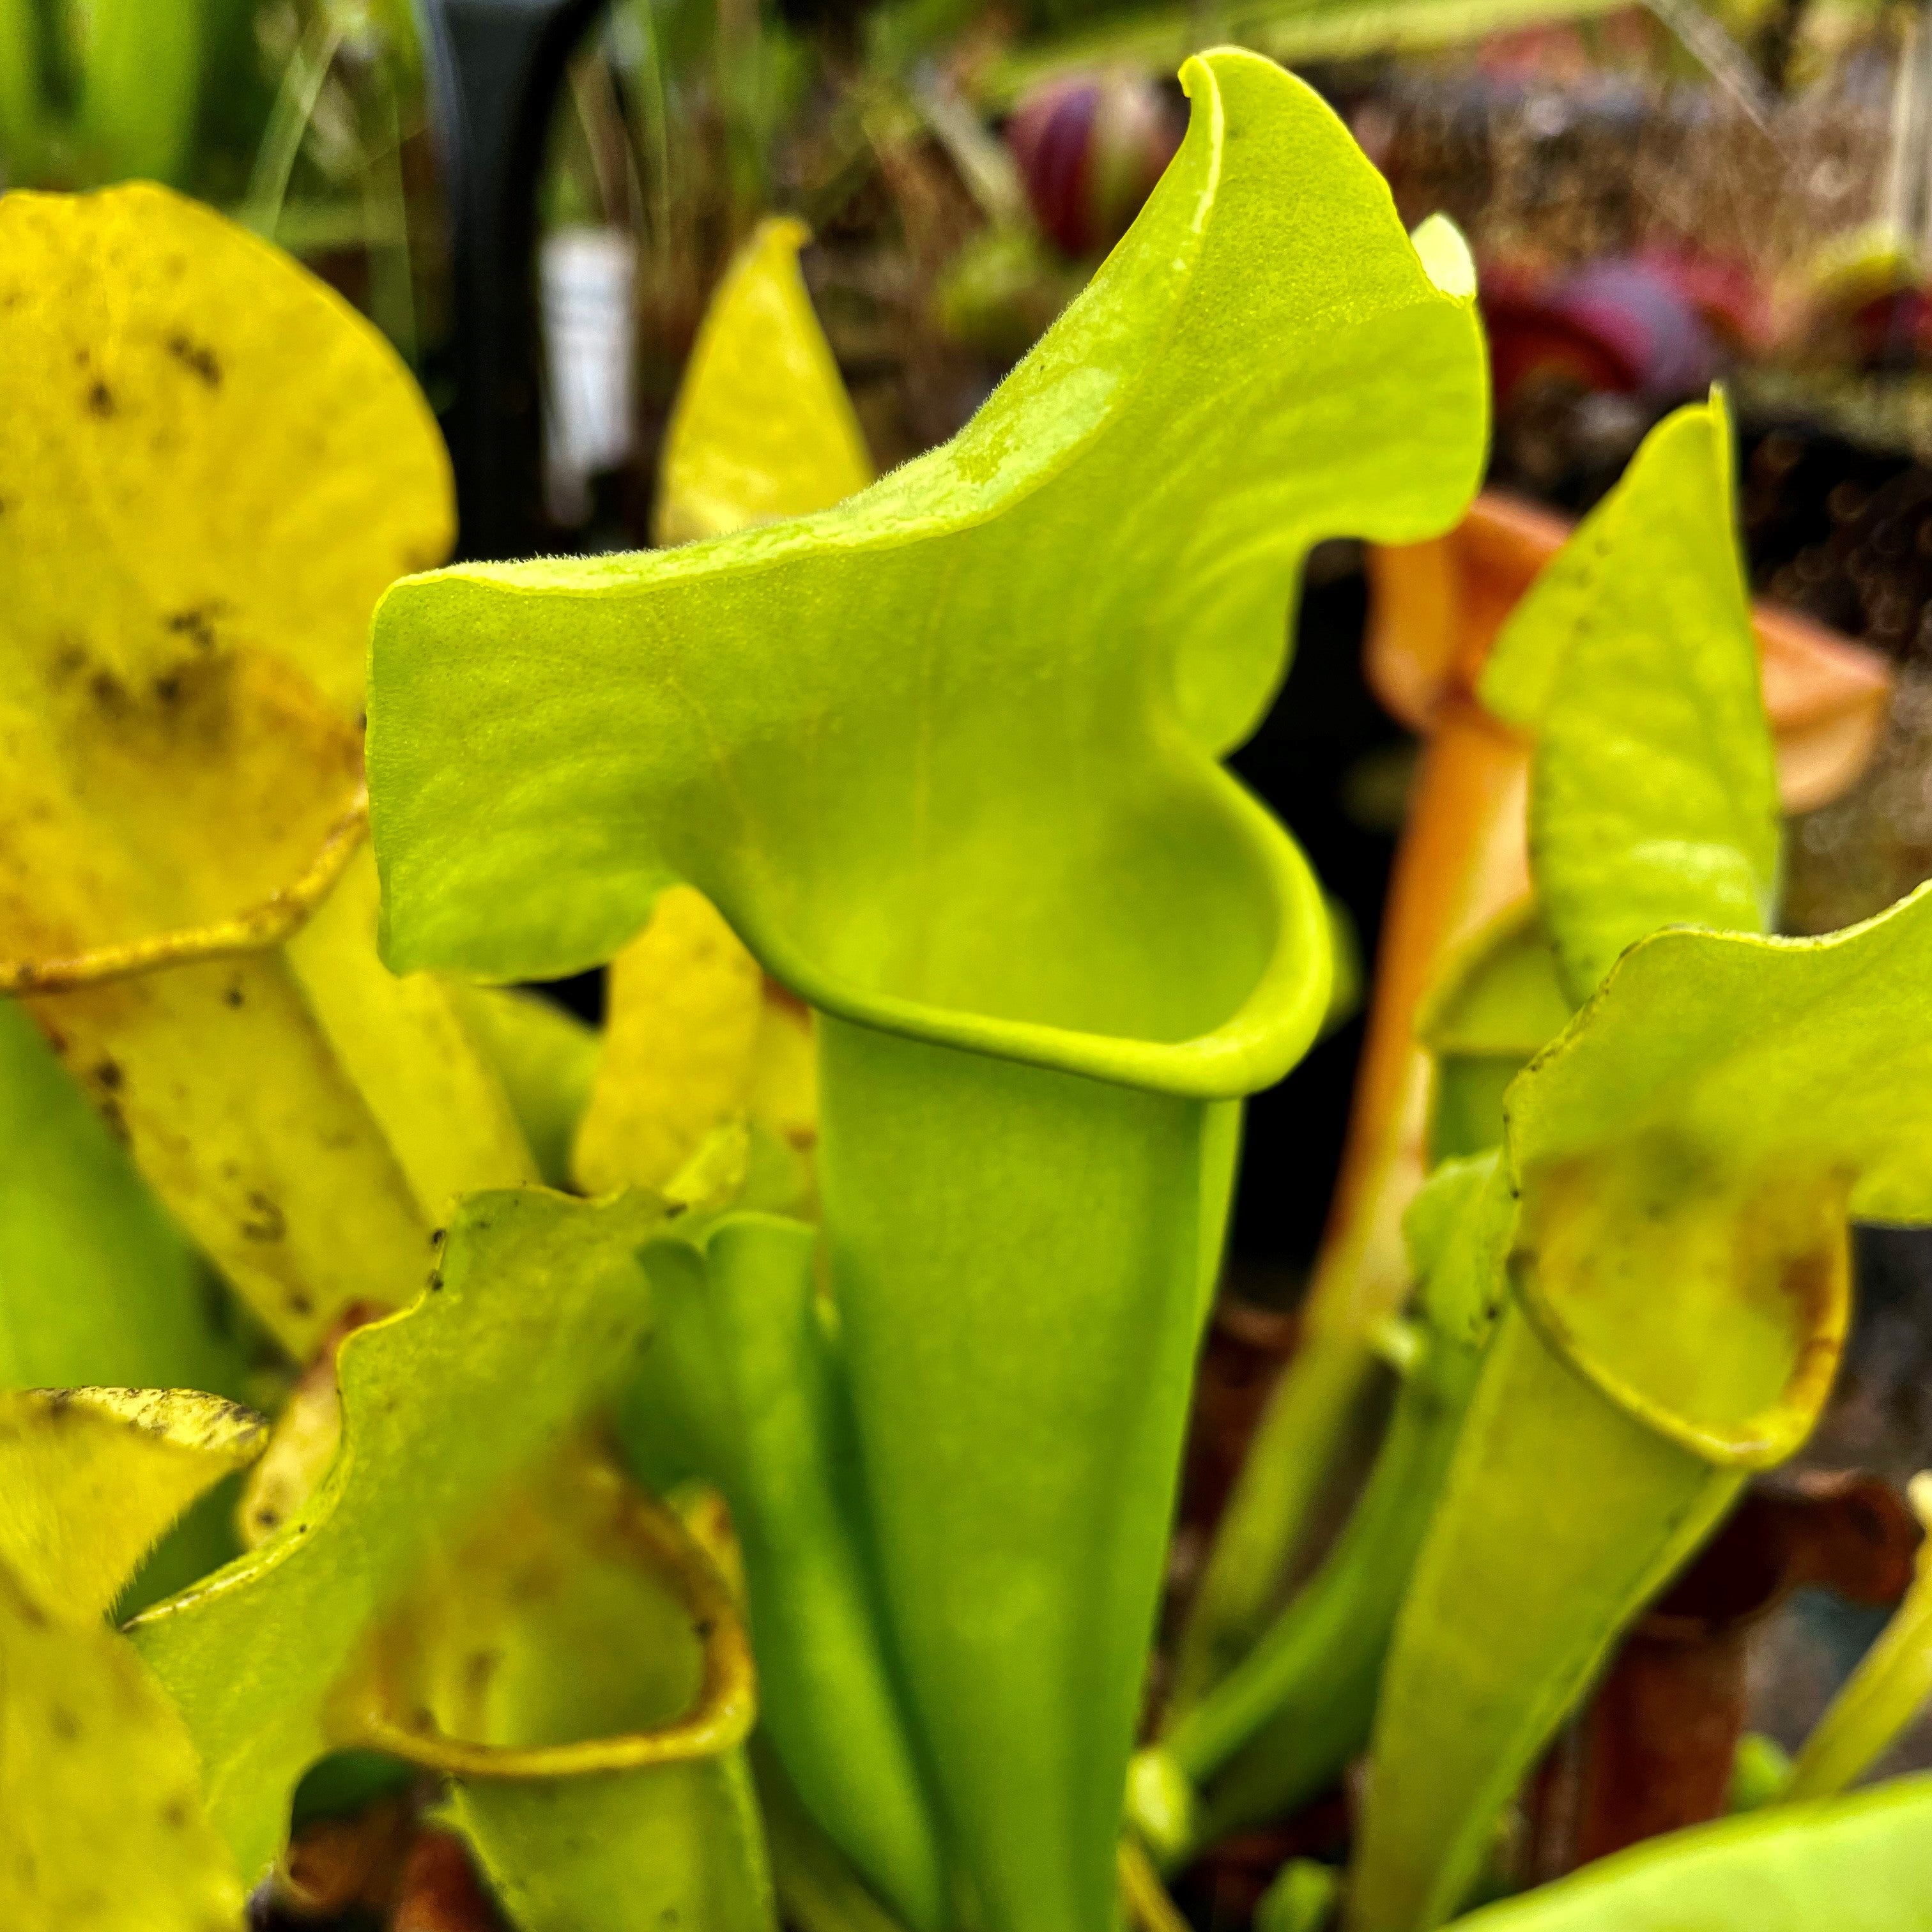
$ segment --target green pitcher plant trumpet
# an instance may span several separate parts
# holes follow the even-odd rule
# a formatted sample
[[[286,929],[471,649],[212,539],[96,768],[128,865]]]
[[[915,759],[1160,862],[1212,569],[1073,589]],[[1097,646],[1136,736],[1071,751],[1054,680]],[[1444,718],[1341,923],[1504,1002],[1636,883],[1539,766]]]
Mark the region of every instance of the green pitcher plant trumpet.
[[[1113,1910],[1114,1840],[1184,1419],[1187,1370],[1220,1251],[1244,1093],[1277,1078],[1310,1041],[1326,1001],[1328,958],[1319,892],[1294,847],[1214,758],[1248,731],[1278,685],[1294,566],[1318,536],[1438,530],[1468,501],[1482,440],[1482,362],[1466,253],[1440,224],[1412,246],[1359,152],[1315,97],[1264,61],[1226,52],[1190,63],[1190,134],[1126,244],[961,436],[830,512],[644,557],[458,568],[393,590],[377,614],[368,763],[390,962],[508,978],[569,970],[610,956],[674,880],[706,892],[767,970],[819,1012],[820,1185],[881,1618],[964,1911],[1012,1932],[1095,1925]]]

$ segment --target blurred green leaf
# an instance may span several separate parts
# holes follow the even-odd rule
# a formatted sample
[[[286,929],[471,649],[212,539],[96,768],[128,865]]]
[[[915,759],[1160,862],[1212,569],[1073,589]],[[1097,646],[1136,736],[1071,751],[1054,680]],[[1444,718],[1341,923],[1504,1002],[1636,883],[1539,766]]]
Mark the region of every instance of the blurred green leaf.
[[[1012,1931],[1101,1920],[1115,1907],[1114,1839],[1201,1312],[1217,1266],[1238,1123],[1228,1099],[1272,1081],[1306,1048],[1327,1004],[1330,945],[1321,897],[1292,843],[1216,762],[1272,700],[1285,663],[1286,608],[1307,546],[1341,530],[1394,538],[1441,529],[1460,512],[1478,474],[1485,395],[1468,252],[1444,224],[1406,238],[1382,184],[1331,112],[1267,62],[1226,52],[1187,69],[1196,108],[1187,140],[1126,242],[959,437],[830,512],[642,556],[455,569],[396,589],[379,612],[372,660],[371,779],[392,960],[506,978],[565,972],[611,956],[674,882],[703,891],[766,970],[820,1010],[821,1176],[872,1554],[903,1696],[966,1883]]]
[[[493,1496],[632,1372],[650,1330],[649,1290],[636,1251],[663,1222],[663,1208],[651,1197],[634,1195],[592,1206],[532,1190],[481,1195],[466,1202],[452,1223],[433,1290],[407,1312],[353,1331],[338,1360],[344,1413],[342,1448],[332,1472],[293,1523],[212,1580],[146,1613],[130,1627],[137,1642],[185,1716],[206,1771],[211,1814],[246,1873],[259,1873],[280,1843],[291,1795],[303,1771],[332,1747],[356,1742],[354,1714],[330,1704],[365,1630],[437,1549],[465,1534]]]
[[[1615,490],[1586,520],[1510,616],[1486,665],[1478,690],[1489,710],[1535,734],[1529,834],[1538,908],[1572,1001],[1586,999],[1624,948],[1666,925],[1691,924],[1743,932],[1767,929],[1779,880],[1780,812],[1774,760],[1734,520],[1730,429],[1722,400],[1681,410],[1650,434]]]
[[[1766,1811],[1665,1835],[1594,1863],[1572,1876],[1456,1922],[1466,1932],[1674,1932],[1694,1926],[1700,1932],[1906,1932],[1918,1924],[1932,1887],[1932,1778],[1902,1779],[1846,1799]]]

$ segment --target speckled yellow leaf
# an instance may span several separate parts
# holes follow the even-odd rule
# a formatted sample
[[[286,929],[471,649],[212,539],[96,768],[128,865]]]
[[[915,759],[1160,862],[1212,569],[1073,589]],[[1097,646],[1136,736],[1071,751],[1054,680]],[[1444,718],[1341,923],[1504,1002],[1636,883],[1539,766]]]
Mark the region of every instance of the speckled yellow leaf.
[[[32,1932],[241,1932],[244,1894],[236,1865],[205,1816],[194,1750],[182,1720],[126,1639],[101,1625],[53,1616],[0,1563],[0,1924]]]
[[[826,508],[864,488],[874,477],[863,437],[799,271],[798,250],[809,236],[801,223],[780,218],[762,223],[734,260],[713,298],[689,362],[666,438],[652,535],[658,544],[674,544]]]
[[[352,717],[360,704],[368,614],[388,581],[441,560],[453,536],[448,461],[428,409],[403,364],[344,301],[244,229],[164,190],[139,184],[83,197],[14,194],[0,212],[0,345],[4,345],[8,407],[0,416],[0,554],[8,587],[8,624],[41,668],[78,651],[77,672],[105,673],[132,693],[236,649],[268,654],[297,670],[337,710]]]
[[[364,640],[372,604],[392,578],[443,555],[452,532],[448,466],[434,423],[407,371],[372,327],[296,264],[204,207],[139,184],[88,196],[9,195],[0,206],[0,962],[44,963],[230,918],[281,892],[308,868],[359,785]],[[430,982],[400,990],[376,967],[362,903],[349,897],[304,947],[298,968],[272,952],[28,999],[35,1018],[180,1221],[292,1351],[304,1354],[349,1300],[406,1300],[427,1266],[426,1236],[452,1190],[533,1178],[494,1078],[471,1063]]]
[[[88,1388],[0,1393],[0,1561],[39,1601],[68,1618],[87,1619],[104,1613],[142,1556],[188,1505],[220,1478],[253,1462],[267,1440],[262,1418],[223,1398],[190,1391]]]

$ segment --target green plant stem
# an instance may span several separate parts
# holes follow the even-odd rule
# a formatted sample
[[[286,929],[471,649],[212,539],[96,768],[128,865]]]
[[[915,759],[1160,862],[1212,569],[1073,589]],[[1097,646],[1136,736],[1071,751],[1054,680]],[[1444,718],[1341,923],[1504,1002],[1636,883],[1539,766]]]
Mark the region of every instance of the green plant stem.
[[[1442,1483],[1479,1358],[1457,1362],[1449,1375],[1433,1372],[1442,1351],[1437,1346],[1405,1390],[1367,1488],[1332,1553],[1240,1664],[1177,1724],[1165,1744],[1192,1782],[1208,1787],[1198,1841],[1204,1844],[1252,1822],[1292,1810],[1327,1786],[1366,1742],[1381,1669],[1400,1602]]]
[[[1366,1742],[1384,1654],[1417,1555],[1431,1521],[1480,1366],[1501,1289],[1502,1254],[1513,1210],[1494,1155],[1438,1169],[1412,1213],[1408,1228],[1421,1286],[1418,1328],[1421,1340],[1367,1486],[1329,1558],[1235,1670],[1170,1726],[1162,1745],[1182,1773],[1206,1792],[1192,1833],[1196,1845],[1293,1808],[1330,1784]]]
[[[1178,1721],[1236,1664],[1264,1629],[1286,1574],[1304,1544],[1315,1507],[1341,1460],[1342,1448],[1362,1426],[1384,1371],[1366,1334],[1340,1329],[1308,1331],[1268,1404],[1219,1529],[1184,1637],[1170,1708]]]

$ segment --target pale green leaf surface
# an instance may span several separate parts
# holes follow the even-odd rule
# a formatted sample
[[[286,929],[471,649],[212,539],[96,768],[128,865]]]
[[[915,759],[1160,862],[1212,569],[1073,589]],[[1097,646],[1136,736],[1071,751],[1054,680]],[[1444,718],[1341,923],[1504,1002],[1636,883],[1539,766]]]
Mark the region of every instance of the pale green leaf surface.
[[[770,218],[760,224],[733,261],[709,307],[679,390],[661,461],[654,540],[674,544],[825,508],[866,488],[874,473],[859,424],[800,275],[797,254],[809,232],[796,220]]]
[[[1504,1130],[1504,1102],[1509,1085],[1526,1064],[1523,1055],[1450,1056],[1438,1061],[1435,1067],[1427,1132],[1427,1155],[1430,1163],[1472,1156],[1501,1146]]]
[[[1588,1387],[1510,1302],[1487,1353],[1396,1619],[1376,1709],[1367,1799],[1355,1839],[1348,1932],[1424,1932],[1450,1917],[1469,1893],[1502,1812],[1560,1721],[1603,1665],[1616,1637],[1708,1534],[1742,1486],[1742,1472],[1717,1468]]]
[[[1429,1150],[1432,1161],[1466,1156],[1500,1145],[1503,1133],[1503,1098],[1509,1084],[1526,1063],[1567,1024],[1574,1009],[1558,977],[1556,955],[1532,904],[1526,903],[1504,915],[1448,963],[1417,1013],[1416,1035],[1435,1058],[1429,1127]]]
[[[372,660],[371,779],[392,960],[510,977],[567,971],[611,956],[676,877],[704,890],[776,976],[818,1006],[932,1038],[1187,1092],[1225,1094],[1267,1084],[1292,1062],[1318,1020],[1325,993],[1325,920],[1294,848],[1208,755],[1244,736],[1279,684],[1294,568],[1313,540],[1343,530],[1394,540],[1444,528],[1466,502],[1479,466],[1484,416],[1481,353],[1470,304],[1430,282],[1379,181],[1334,116],[1299,83],[1254,56],[1222,51],[1186,68],[1196,106],[1186,142],[1131,233],[1082,297],[960,436],[833,512],[668,553],[449,571],[395,589],[379,611]]]
[[[1562,1881],[1483,1910],[1456,1922],[1461,1932],[1923,1932],[1932,1917],[1932,1777],[1902,1778],[1847,1799],[1768,1810],[1666,1835],[1596,1862]]]
[[[188,1505],[215,1482],[252,1462],[266,1444],[268,1426],[261,1417],[221,1397],[189,1390],[82,1388],[0,1393],[0,1561],[38,1600],[73,1619],[100,1616],[109,1607],[146,1552]]]
[[[203,1810],[194,1748],[179,1715],[125,1639],[101,1624],[51,1615],[0,1563],[0,1923],[34,1932],[242,1932],[243,1889],[231,1856]]]
[[[574,1780],[466,1781],[457,1790],[452,1810],[519,1932],[648,1932],[676,1925],[710,1932],[772,1932],[776,1923],[758,1808],[741,1750],[722,1757],[626,1774]],[[647,1800],[637,1787],[648,1780]]]
[[[1211,756],[1248,729],[1279,682],[1294,570],[1310,541],[1335,530],[1419,532],[1453,521],[1474,481],[1484,412],[1480,350],[1468,302],[1430,281],[1376,176],[1328,109],[1267,62],[1225,52],[1187,68],[1196,106],[1188,140],[1129,238],[1047,339],[956,442],[824,515],[645,557],[456,572],[397,589],[380,613],[372,662],[371,783],[393,959],[513,977],[608,958],[674,879],[704,891],[770,972],[820,1010],[820,1178],[880,1600],[920,1756],[939,1790],[958,1879],[1005,1932],[1102,1924],[1115,1905],[1114,1845],[1204,1298],[1217,1264],[1239,1120],[1222,1100],[1274,1079],[1308,1042],[1326,1003],[1328,950],[1321,898],[1294,847]]]
[[[1932,1030],[1922,1023],[1932,956],[1932,895],[1922,888],[1868,922],[1816,940],[1680,932],[1658,933],[1635,947],[1568,1033],[1536,1062],[1510,1097],[1512,1160],[1526,1181],[1541,1166],[1670,1130],[1736,1169],[1765,1171],[1785,1162],[1853,1175],[1849,1208],[1859,1218],[1903,1222],[1932,1221]]]
[[[1774,759],[1733,519],[1730,430],[1722,400],[1682,410],[1651,433],[1616,489],[1592,513],[1514,611],[1498,639],[1478,688],[1491,710],[1536,734],[1530,816],[1531,856],[1540,910],[1572,1000],[1586,999],[1624,948],[1664,926],[1684,923],[1755,933],[1767,928],[1779,878],[1779,805]]]
[[[1568,1024],[1576,1008],[1558,981],[1550,938],[1533,906],[1526,903],[1498,922],[1448,964],[1418,1010],[1415,1032],[1424,1045],[1438,1057],[1528,1058],[1542,1049]]]
[[[635,1253],[662,1221],[662,1208],[642,1195],[591,1205],[532,1190],[474,1196],[452,1222],[436,1286],[406,1312],[356,1330],[344,1342],[338,1364],[344,1418],[338,1460],[298,1519],[256,1551],[131,1625],[138,1644],[184,1714],[206,1769],[211,1814],[246,1873],[258,1873],[279,1844],[296,1781],[334,1742],[328,1701],[364,1631],[440,1542],[461,1536],[502,1482],[524,1468],[634,1368],[650,1329],[649,1290]]]
[[[206,1267],[158,1205],[106,1126],[60,1064],[23,1009],[10,1000],[0,1002],[0,1387],[104,1385],[196,1388],[230,1394],[238,1391],[244,1369],[237,1349],[214,1324],[214,1285]]]
[[[1397,1626],[1376,1717],[1374,1774],[1350,1905],[1354,1932],[1405,1932],[1441,1922],[1466,1894],[1498,1814],[1629,1622],[1712,1524],[1750,1467],[1787,1456],[1816,1419],[1841,1345],[1850,1291],[1845,1208],[1860,1167],[1791,1092],[1813,1058],[1865,1104],[1843,999],[1790,984],[1795,950],[1664,926],[1763,930],[1777,880],[1778,804],[1772,746],[1732,523],[1729,426],[1718,400],[1670,418],[1517,608],[1498,640],[1480,688],[1490,708],[1535,735],[1529,820],[1537,908],[1494,930],[1456,964],[1422,1017],[1441,1061],[1433,1137],[1442,1145],[1503,1129],[1521,1208],[1509,1265],[1517,1296],[1487,1362]],[[1699,998],[1700,967],[1736,964],[1722,999]],[[1496,1079],[1540,1042],[1558,1036],[1507,1089],[1494,1112]],[[1650,1082],[1639,1110],[1619,1112],[1604,1090]],[[1764,1050],[1734,1086],[1726,1055]],[[1573,1024],[1563,1014],[1609,974],[1601,992]],[[1536,955],[1547,933],[1557,975]]]
[[[848,1862],[813,1821],[769,1749],[754,1736],[749,1749],[761,1814],[764,1820],[775,1888],[786,1922],[802,1932],[906,1932],[906,1928],[883,1906]]]

